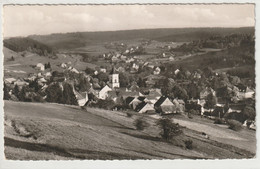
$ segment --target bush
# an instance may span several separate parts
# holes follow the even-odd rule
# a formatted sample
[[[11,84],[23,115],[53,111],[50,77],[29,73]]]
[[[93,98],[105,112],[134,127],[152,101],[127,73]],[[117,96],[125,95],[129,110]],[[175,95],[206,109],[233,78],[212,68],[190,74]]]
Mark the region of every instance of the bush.
[[[161,128],[162,131],[160,133],[161,137],[166,140],[169,141],[174,137],[179,135],[182,134],[182,129],[181,131],[180,127],[178,123],[173,123],[171,119],[167,118],[162,118],[157,121],[157,125]]]
[[[229,129],[231,129],[235,131],[238,131],[242,129],[242,124],[239,122],[235,120],[228,120],[227,122],[229,126]]]
[[[132,117],[134,115],[132,113],[128,112],[126,113],[127,117]]]
[[[197,110],[191,109],[189,113],[192,114],[196,115],[200,115],[200,112]]]
[[[192,148],[193,141],[190,139],[184,141],[186,149],[187,148],[188,149],[192,149],[193,147]]]
[[[214,120],[214,124],[225,124],[225,121],[219,118],[217,118]]]
[[[143,118],[139,118],[134,121],[134,126],[135,126],[137,130],[145,130],[143,129],[149,126],[149,125]]]

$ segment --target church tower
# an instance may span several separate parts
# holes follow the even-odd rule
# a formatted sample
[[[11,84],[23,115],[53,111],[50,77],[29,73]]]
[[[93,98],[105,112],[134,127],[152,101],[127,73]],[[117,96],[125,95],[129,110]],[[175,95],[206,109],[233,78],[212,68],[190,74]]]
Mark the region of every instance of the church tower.
[[[113,66],[111,73],[110,71],[109,80],[112,86],[110,87],[115,88],[119,88],[120,86],[119,79],[119,75],[114,69],[114,68]]]

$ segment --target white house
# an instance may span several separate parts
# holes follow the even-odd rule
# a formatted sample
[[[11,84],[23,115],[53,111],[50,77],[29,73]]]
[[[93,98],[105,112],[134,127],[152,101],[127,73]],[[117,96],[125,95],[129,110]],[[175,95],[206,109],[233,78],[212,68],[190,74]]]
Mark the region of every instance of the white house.
[[[254,97],[254,93],[256,93],[251,89],[247,87],[245,93],[245,98],[253,98]]]
[[[36,66],[36,68],[42,71],[46,70],[45,69],[45,68],[44,64],[40,63],[39,62]]]
[[[70,71],[75,73],[79,74],[79,72],[76,68],[72,68],[71,70],[70,68]]]
[[[107,85],[105,86],[100,90],[98,95],[99,99],[105,100],[108,96],[108,92],[113,90]]]
[[[88,101],[88,96],[87,92],[84,92],[80,93],[76,91],[74,91],[74,93],[78,102],[79,107],[80,106],[84,106]]]
[[[156,67],[153,73],[156,75],[160,74],[161,70],[159,67]]]
[[[61,66],[63,68],[67,68],[67,65],[64,63],[62,63]]]
[[[104,68],[100,68],[100,72],[106,73],[106,69]]]
[[[180,71],[179,69],[178,69],[176,69],[174,73],[175,73],[176,76]]]
[[[52,76],[51,72],[46,72],[45,76],[48,77]]]

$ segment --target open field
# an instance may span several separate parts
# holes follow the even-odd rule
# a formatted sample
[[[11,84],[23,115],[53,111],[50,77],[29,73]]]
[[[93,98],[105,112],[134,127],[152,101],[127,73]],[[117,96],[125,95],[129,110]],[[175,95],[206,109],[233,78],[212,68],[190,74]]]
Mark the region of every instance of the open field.
[[[46,159],[44,160],[52,159],[56,160],[61,159],[180,159],[199,159],[203,158],[207,159],[216,158],[252,158],[255,153],[240,148],[233,145],[222,143],[213,137],[206,139],[202,137],[200,132],[186,128],[182,128],[185,134],[183,138],[191,138],[193,141],[193,150],[189,150],[179,145],[175,145],[166,142],[159,138],[159,128],[154,125],[156,119],[148,116],[143,118],[151,125],[143,131],[137,131],[132,122],[141,115],[136,114],[131,117],[127,117],[125,113],[121,112],[90,108],[83,110],[76,106],[70,106],[46,103],[29,103],[5,101],[4,109],[5,111],[5,155],[7,159],[22,160],[30,159],[39,160]],[[215,130],[221,130],[221,127],[216,127]],[[181,124],[181,118],[178,122]]]

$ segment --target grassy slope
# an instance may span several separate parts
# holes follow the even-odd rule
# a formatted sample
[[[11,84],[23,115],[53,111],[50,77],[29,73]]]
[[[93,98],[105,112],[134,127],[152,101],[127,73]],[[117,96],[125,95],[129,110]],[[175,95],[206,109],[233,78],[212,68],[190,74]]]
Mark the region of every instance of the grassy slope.
[[[240,149],[228,146],[224,147],[216,143],[212,144],[215,141],[206,140],[200,136],[200,134],[188,129],[183,129],[188,136],[186,136],[194,139],[194,150],[186,150],[180,147],[162,141],[158,136],[159,130],[154,124],[154,118],[146,117],[147,122],[152,125],[143,131],[136,131],[132,123],[137,116],[137,114],[130,118],[123,113],[114,111],[106,111],[99,109],[94,109],[90,108],[86,111],[82,110],[77,107],[45,103],[26,103],[5,101],[5,154],[7,159],[19,159],[24,160],[33,159],[37,160],[46,159],[158,159],[197,158],[239,158],[252,157],[252,154]]]

